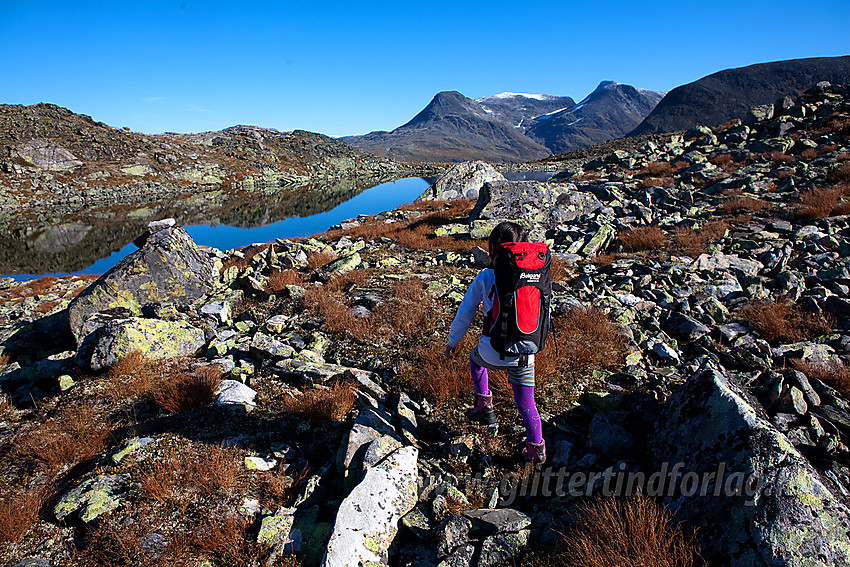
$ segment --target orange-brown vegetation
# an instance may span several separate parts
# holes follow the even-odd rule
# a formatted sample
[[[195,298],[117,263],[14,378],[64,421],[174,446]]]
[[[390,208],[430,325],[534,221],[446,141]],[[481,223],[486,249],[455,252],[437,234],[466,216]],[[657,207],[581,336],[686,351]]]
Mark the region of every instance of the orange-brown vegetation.
[[[304,281],[304,275],[294,269],[284,269],[282,270],[274,270],[269,276],[265,287],[265,291],[270,294],[277,293],[284,289],[289,285],[303,285]]]
[[[120,402],[127,398],[139,398],[150,397],[162,383],[169,379],[173,370],[172,365],[161,361],[156,361],[146,358],[142,352],[134,351],[122,357],[108,372],[106,378],[109,385],[109,397],[115,402]]]
[[[167,379],[159,385],[154,395],[155,402],[164,410],[171,413],[177,412],[212,402],[215,396],[215,392],[221,382],[221,369],[216,365],[207,365],[189,373],[180,373]]]
[[[801,157],[807,160],[811,160],[818,157],[818,151],[814,148],[807,148],[800,153]]]
[[[198,493],[209,496],[221,492],[227,493],[245,479],[245,469],[238,449],[211,444],[200,449],[184,448],[178,451],[175,447],[165,448],[157,459],[144,464],[138,479],[144,496],[159,503],[177,506],[184,511],[191,503],[193,494]]]
[[[410,359],[402,364],[402,374],[408,376],[414,388],[439,404],[473,393],[470,375],[468,354],[477,342],[477,337],[468,332],[450,359],[445,353],[445,343],[436,341],[416,347]]]
[[[217,517],[194,536],[192,544],[200,553],[211,555],[219,559],[218,564],[236,567],[262,565],[269,554],[269,550],[263,547],[251,538],[248,532],[252,524],[245,518],[228,511]]]
[[[845,161],[845,162],[831,169],[827,175],[826,181],[831,184],[845,184],[850,183],[850,161]]]
[[[780,151],[774,151],[767,153],[764,157],[774,162],[783,163],[787,163],[793,161],[796,159],[792,156]]]
[[[673,234],[672,245],[672,251],[678,253],[686,254],[690,256],[697,256],[703,253],[707,252],[709,243],[724,237],[728,229],[729,223],[725,221],[711,221],[699,229],[681,228],[677,228]]]
[[[544,349],[535,356],[536,375],[543,379],[552,378],[561,373],[567,373],[589,369],[604,369],[616,367],[621,364],[626,352],[627,341],[618,326],[611,321],[607,314],[593,307],[583,307],[570,310],[564,316],[552,318],[549,338]]]
[[[809,377],[818,379],[845,394],[850,394],[850,367],[846,366],[839,360],[834,359],[827,362],[815,362],[807,360],[794,359],[791,364]]]
[[[320,251],[318,252],[314,252],[307,255],[307,268],[312,271],[313,271],[331,262],[337,258],[331,251]]]
[[[17,457],[32,462],[45,473],[54,474],[71,468],[82,462],[92,458],[105,448],[111,431],[110,423],[89,404],[82,403],[63,407],[50,419],[29,431],[17,441],[14,450]]]
[[[850,214],[850,182],[830,187],[815,188],[805,191],[799,195],[799,202],[792,208],[791,215],[796,218],[826,218],[832,216]]]
[[[720,204],[719,209],[722,213],[729,214],[744,212],[748,212],[757,213],[773,207],[770,203],[760,199],[748,196],[740,196],[725,200]]]
[[[778,301],[761,301],[749,302],[739,309],[738,313],[739,317],[760,333],[769,342],[773,344],[783,342],[797,342],[819,336],[830,332],[834,323],[823,315],[806,312],[789,300],[782,299]]]
[[[726,172],[731,172],[739,169],[740,165],[739,163],[735,162],[731,154],[717,154],[709,160],[712,164],[720,168]]]
[[[617,238],[626,252],[635,252],[655,249],[664,245],[666,241],[666,235],[658,226],[644,226],[618,232]]]
[[[344,420],[356,401],[356,390],[355,385],[347,381],[340,381],[328,387],[317,387],[304,393],[297,397],[287,398],[282,407],[283,412],[295,415],[311,422],[336,422]]]
[[[655,567],[690,567],[699,559],[699,547],[694,535],[686,535],[681,526],[674,522],[671,514],[661,507],[653,500],[643,495],[626,498],[598,498],[589,503],[579,505],[576,524],[566,533],[560,545],[563,558],[568,565],[578,567],[620,567],[628,565],[651,565]]]
[[[375,240],[384,237],[394,240],[406,248],[433,250],[467,251],[474,246],[483,244],[477,241],[459,240],[451,236],[437,236],[433,233],[437,227],[444,225],[465,222],[474,205],[474,200],[457,200],[449,202],[427,201],[402,205],[399,209],[406,212],[421,213],[404,221],[388,223],[378,217],[368,219],[355,227],[344,230],[334,230],[327,233],[331,238],[343,234],[356,238]]]
[[[560,258],[553,255],[551,260],[550,269],[550,277],[552,282],[563,282],[569,279],[570,275],[570,272],[567,267],[565,262]]]
[[[38,519],[42,508],[52,496],[52,490],[50,486],[45,485],[36,488],[19,490],[0,500],[0,544],[16,541],[28,532]]]
[[[616,256],[613,254],[596,254],[589,259],[595,265],[599,266],[610,265],[616,260]]]
[[[276,509],[281,506],[292,506],[297,498],[304,483],[309,477],[310,469],[306,466],[293,474],[287,474],[283,466],[279,466],[271,471],[258,471],[257,475],[259,480],[261,501],[267,509]]]
[[[349,296],[345,291],[352,277],[365,278],[365,272],[360,272],[360,276],[354,276],[358,271],[353,271],[341,276],[335,276],[327,284],[308,289],[303,299],[304,304],[322,315],[326,324],[331,330],[344,332],[359,340],[385,341],[389,340],[398,341],[412,340],[433,327],[437,317],[440,313],[440,306],[425,290],[425,283],[418,277],[405,278],[392,284],[388,291],[387,297],[367,318],[352,314],[351,308],[347,303]]]
[[[223,263],[223,265],[220,271],[223,272],[232,267],[235,266],[239,268],[239,270],[243,270],[250,264],[254,257],[268,249],[271,245],[271,243],[265,243],[257,245],[252,245],[242,248],[238,251],[244,256],[240,258],[236,256],[233,256]]]

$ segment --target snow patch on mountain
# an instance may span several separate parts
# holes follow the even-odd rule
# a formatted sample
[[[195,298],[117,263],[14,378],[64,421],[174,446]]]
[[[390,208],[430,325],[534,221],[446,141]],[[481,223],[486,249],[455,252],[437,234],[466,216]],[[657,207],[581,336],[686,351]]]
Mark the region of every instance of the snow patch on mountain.
[[[559,97],[554,95],[544,94],[535,94],[511,92],[504,92],[498,94],[486,96],[475,100],[480,103],[495,99],[504,99],[520,97],[528,98],[542,101],[555,99]]]

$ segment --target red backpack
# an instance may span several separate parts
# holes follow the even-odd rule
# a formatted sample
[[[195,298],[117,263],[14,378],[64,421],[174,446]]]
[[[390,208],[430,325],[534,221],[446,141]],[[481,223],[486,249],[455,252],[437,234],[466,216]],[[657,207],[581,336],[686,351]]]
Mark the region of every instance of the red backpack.
[[[491,345],[502,357],[520,356],[520,365],[526,366],[529,354],[534,354],[543,349],[549,329],[550,317],[551,287],[550,273],[551,255],[545,243],[509,242],[502,244],[494,263],[495,285],[489,294],[494,306],[484,317],[484,334],[490,337]]]

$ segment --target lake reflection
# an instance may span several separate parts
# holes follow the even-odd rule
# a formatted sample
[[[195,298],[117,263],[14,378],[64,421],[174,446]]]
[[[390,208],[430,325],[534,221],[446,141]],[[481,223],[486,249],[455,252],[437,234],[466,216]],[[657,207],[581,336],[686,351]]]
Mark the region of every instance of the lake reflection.
[[[137,247],[131,241],[145,231],[148,221],[174,216],[197,243],[225,250],[274,239],[306,236],[327,230],[330,226],[361,214],[377,214],[413,201],[433,182],[432,178],[413,177],[379,184],[365,190],[345,181],[326,187],[312,187],[281,191],[270,194],[225,195],[218,191],[201,194],[193,194],[166,202],[147,203],[111,212],[111,217],[97,210],[86,217],[70,219],[58,219],[44,230],[0,238],[0,272],[19,280],[45,275],[86,274],[102,274]]]

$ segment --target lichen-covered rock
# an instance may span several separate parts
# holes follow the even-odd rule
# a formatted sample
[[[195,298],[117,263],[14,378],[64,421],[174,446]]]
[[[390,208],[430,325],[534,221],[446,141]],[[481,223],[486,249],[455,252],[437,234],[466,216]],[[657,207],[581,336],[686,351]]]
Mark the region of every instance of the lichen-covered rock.
[[[486,182],[506,181],[505,177],[490,165],[482,161],[472,161],[455,164],[449,167],[416,201],[439,200],[470,199],[477,199],[481,189]]]
[[[220,384],[215,394],[214,405],[223,407],[227,406],[240,405],[245,406],[248,410],[255,406],[255,399],[257,392],[248,386],[235,380],[223,380]]]
[[[600,209],[603,204],[591,193],[577,191],[575,185],[568,183],[545,183],[533,181],[503,181],[486,183],[481,190],[476,204],[470,216],[470,220],[487,219],[513,219],[522,221],[530,227],[553,228],[562,223],[567,223]]]
[[[368,469],[363,479],[341,503],[322,564],[323,567],[355,567],[372,563],[386,564],[388,560],[388,550],[396,535],[400,519],[414,507],[417,501],[417,466],[418,450],[412,447],[404,447],[391,455],[379,464]]]
[[[193,354],[205,345],[204,332],[185,321],[166,321],[132,317],[125,319],[117,319],[110,321],[93,333],[87,336],[77,355],[78,364],[97,370],[112,367],[123,357],[135,351],[143,353],[148,359],[166,359]]]
[[[119,475],[100,475],[86,481],[63,496],[55,507],[54,513],[58,521],[62,521],[74,515],[84,522],[88,523],[100,516],[117,508],[120,504],[120,494],[126,489],[131,475],[121,474]]]
[[[708,474],[715,473],[706,486],[707,494],[691,493],[685,480],[670,499],[670,506],[677,511],[677,518],[698,526],[703,555],[712,565],[795,566],[829,566],[850,564],[850,510],[832,494],[813,467],[769,421],[761,406],[720,370],[707,363],[670,399],[651,442],[657,467],[680,465],[680,473],[701,478]],[[723,478],[716,479],[722,466]]]
[[[122,308],[135,315],[141,315],[143,307],[149,304],[170,303],[179,306],[188,306],[213,289],[218,276],[213,260],[198,248],[187,232],[179,227],[168,227],[148,235],[140,249],[124,258],[86,289],[69,304],[68,311],[70,327],[79,345],[85,337],[81,332],[84,321],[92,314],[114,308]]]

